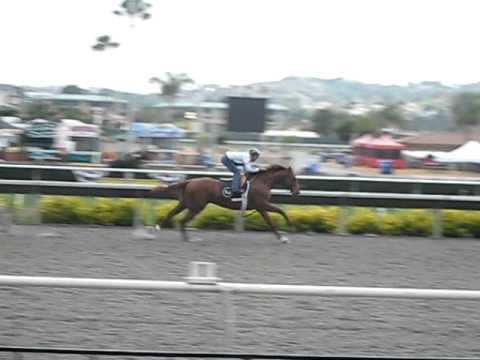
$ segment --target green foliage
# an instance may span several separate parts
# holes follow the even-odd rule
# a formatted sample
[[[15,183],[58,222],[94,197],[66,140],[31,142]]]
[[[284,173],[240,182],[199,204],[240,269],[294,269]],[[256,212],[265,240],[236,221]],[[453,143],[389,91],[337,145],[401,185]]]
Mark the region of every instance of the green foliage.
[[[470,230],[470,234],[476,238],[480,238],[480,211],[473,211],[469,213],[470,224],[469,225]]]
[[[132,18],[139,18],[143,20],[147,20],[151,18],[151,14],[148,11],[152,5],[144,0],[124,0],[121,4],[119,10],[112,11],[115,15],[124,16],[128,16]]]
[[[312,117],[312,124],[315,131],[326,136],[330,135],[333,129],[335,119],[336,115],[332,110],[326,109],[320,109],[315,111]]]
[[[357,134],[373,133],[379,130],[379,126],[377,122],[373,119],[371,117],[363,116],[356,116],[358,117],[354,117],[355,124],[354,125],[354,132]]]
[[[103,51],[111,48],[115,48],[119,47],[120,44],[111,40],[110,36],[106,35],[102,35],[104,36],[99,36],[96,41],[97,41],[92,47],[93,50],[98,51]]]
[[[52,108],[49,104],[41,102],[34,102],[29,104],[28,104],[25,111],[27,120],[40,119],[44,119],[49,120],[55,117],[56,113],[55,109]]]
[[[228,230],[233,229],[235,219],[235,215],[234,211],[217,206],[213,205],[210,205],[196,217],[192,223],[193,226],[198,228],[207,229]]]
[[[382,221],[382,233],[387,235],[391,235],[398,236],[403,234],[403,224],[402,219],[399,215],[398,213],[390,213],[383,216]]]
[[[268,224],[264,221],[262,217],[258,212],[254,212],[245,218],[245,229],[255,231],[265,231],[269,230]],[[268,213],[272,221],[279,229],[286,230],[286,225],[283,218],[279,214],[273,213]]]
[[[338,125],[335,129],[336,134],[339,139],[344,142],[348,142],[350,141],[355,130],[355,125],[353,120],[349,119],[345,120]]]
[[[381,219],[376,213],[370,210],[362,209],[356,211],[352,217],[347,221],[347,230],[352,234],[377,234],[381,233],[382,228]]]
[[[432,231],[432,217],[430,213],[424,210],[407,210],[401,212],[402,230],[402,235],[413,236],[426,236],[431,235]]]
[[[153,122],[151,123],[160,122],[162,119],[162,112],[160,109],[154,108],[142,108],[136,116],[136,119],[141,122]]]
[[[334,232],[336,227],[336,221],[337,211],[335,208],[305,207],[294,207],[287,210],[288,215],[294,227],[297,232],[307,232],[330,233]]]
[[[174,99],[184,85],[189,83],[193,83],[193,81],[187,74],[183,73],[178,74],[167,72],[165,78],[163,79],[156,77],[152,77],[149,82],[160,85],[161,95],[172,100]]]
[[[62,94],[84,94],[88,93],[88,91],[79,87],[76,85],[68,85],[62,88]]]
[[[135,208],[140,205],[142,200],[100,198],[89,198],[62,196],[45,196],[41,198],[40,207],[43,222],[55,224],[89,224],[127,226],[132,226],[134,221]],[[425,210],[400,210],[389,212],[382,217],[372,210],[362,209],[357,209],[347,218],[347,230],[353,234],[376,234],[416,236],[429,236],[432,232],[432,217],[430,212]],[[335,231],[336,225],[337,209],[330,207],[307,206],[284,207],[293,224],[295,232],[304,232],[331,233]],[[447,210],[442,212],[444,235],[448,237],[475,237],[480,238],[480,211],[467,211]],[[209,205],[206,209],[195,218],[191,225],[201,229],[224,230],[230,230],[234,228],[236,212],[213,205]],[[245,221],[245,230],[264,231],[270,231],[268,226],[258,212],[248,212]],[[175,200],[162,203],[154,209],[156,221],[160,223],[166,217],[167,213],[178,204]],[[280,215],[274,213],[270,213],[271,220],[282,230],[289,230],[288,226]],[[0,197],[0,203],[10,204],[8,196]],[[180,214],[174,218],[173,224],[177,224],[184,214]],[[151,214],[145,213],[145,218],[151,219]],[[144,204],[144,210],[150,208]]]
[[[114,225],[121,226],[132,226],[134,221],[135,209],[138,205],[139,201],[132,199],[120,199],[116,205],[114,209]]]
[[[57,110],[58,111],[56,117],[58,119],[74,119],[82,121],[83,122],[90,123],[94,120],[90,114],[84,112],[77,108],[71,107],[62,107]]]
[[[40,209],[43,222],[47,223],[74,224],[84,224],[91,223],[94,219],[92,213],[85,203],[85,201],[80,198],[63,196],[54,196],[41,198]]]
[[[0,117],[17,117],[19,114],[18,110],[14,108],[7,106],[0,106]]]
[[[374,121],[380,128],[387,127],[392,127],[403,128],[406,122],[405,118],[400,108],[396,105],[388,105],[382,109],[371,113],[369,115]]]
[[[464,127],[473,126],[479,124],[480,120],[480,94],[474,93],[465,92],[457,95],[453,98],[452,105],[452,111],[455,118],[456,124],[460,127]]]

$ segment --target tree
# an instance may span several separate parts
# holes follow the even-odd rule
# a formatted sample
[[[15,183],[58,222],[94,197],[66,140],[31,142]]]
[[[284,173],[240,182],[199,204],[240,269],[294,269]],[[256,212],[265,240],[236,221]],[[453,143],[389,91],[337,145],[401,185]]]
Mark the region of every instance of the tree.
[[[177,95],[185,84],[191,83],[195,82],[185,73],[176,74],[167,72],[164,79],[156,77],[152,77],[149,82],[157,84],[160,86],[161,96],[162,96],[171,101],[175,99]]]
[[[103,51],[110,48],[116,48],[120,45],[119,44],[118,42],[113,42],[110,37],[111,36],[105,35],[104,35],[97,38],[97,42],[92,47],[93,50],[99,51]]]
[[[167,103],[170,103],[172,106],[176,97],[184,85],[189,83],[193,83],[193,81],[188,75],[184,73],[176,74],[167,72],[165,78],[163,79],[156,77],[152,77],[149,82],[153,83],[158,84],[160,88],[160,95],[166,99]],[[167,117],[169,118],[171,122],[174,122],[174,113],[172,109],[168,109]]]
[[[44,119],[49,120],[55,117],[56,113],[56,112],[49,104],[41,102],[34,102],[29,104],[28,104],[25,110],[26,118],[27,120],[40,119]]]
[[[337,135],[337,136],[341,141],[345,142],[349,142],[354,132],[355,125],[352,119],[346,119],[336,126],[335,131]]]
[[[92,123],[93,121],[93,117],[89,114],[77,108],[73,107],[60,107],[62,108],[58,108],[55,118],[59,120],[62,119],[73,119],[88,123]]]
[[[162,118],[162,114],[160,109],[156,108],[142,108],[136,115],[136,117],[137,121],[144,122],[150,122],[152,123],[157,122]]]
[[[125,0],[120,5],[121,9],[112,12],[116,15],[123,16],[128,16],[132,21],[136,18],[139,18],[143,20],[147,20],[151,18],[151,14],[148,11],[152,5],[149,3],[142,0]]]
[[[379,130],[379,125],[375,120],[370,117],[366,116],[358,116],[354,117],[354,132],[357,134],[373,133]]]
[[[400,108],[396,105],[389,105],[378,111],[371,112],[369,115],[377,124],[380,127],[393,127],[402,128],[406,126],[406,121],[404,116]]]
[[[315,131],[326,136],[330,135],[333,129],[334,123],[335,117],[336,119],[336,114],[332,110],[326,109],[320,109],[315,111],[312,117],[312,124]]]
[[[12,107],[6,106],[0,106],[0,117],[17,117],[19,113],[18,110]]]
[[[62,88],[62,94],[84,94],[88,93],[88,91],[81,88],[76,85],[68,85]]]
[[[113,11],[114,14],[120,16],[126,16],[130,18],[132,27],[134,23],[134,20],[138,18],[143,20],[147,20],[151,18],[151,14],[148,10],[151,8],[151,4],[143,0],[123,0],[120,5],[120,9]],[[102,51],[119,47],[120,43],[112,41],[110,35],[104,35],[99,37],[98,36],[96,43],[92,47],[92,49],[98,51]]]
[[[456,124],[460,127],[463,128],[476,125],[480,123],[480,94],[476,93],[462,93],[457,95],[453,99],[451,108],[455,119]]]

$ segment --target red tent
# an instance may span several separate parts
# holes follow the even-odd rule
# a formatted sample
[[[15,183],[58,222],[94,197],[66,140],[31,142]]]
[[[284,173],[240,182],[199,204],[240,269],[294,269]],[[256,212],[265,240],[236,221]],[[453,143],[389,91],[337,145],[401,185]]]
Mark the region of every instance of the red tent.
[[[367,134],[355,139],[352,143],[355,164],[372,167],[378,167],[381,160],[391,160],[394,168],[405,168],[405,163],[401,156],[401,150],[405,148],[405,146],[394,139],[388,134],[384,134],[380,136],[374,136]]]

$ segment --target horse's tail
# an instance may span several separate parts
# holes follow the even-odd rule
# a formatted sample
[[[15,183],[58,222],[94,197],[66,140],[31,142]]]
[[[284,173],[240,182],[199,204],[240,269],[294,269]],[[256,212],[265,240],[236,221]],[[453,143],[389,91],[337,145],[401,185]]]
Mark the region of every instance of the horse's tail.
[[[151,189],[151,192],[156,193],[165,193],[169,195],[173,195],[178,196],[182,194],[186,186],[189,182],[189,180],[177,183],[170,185],[159,185]]]

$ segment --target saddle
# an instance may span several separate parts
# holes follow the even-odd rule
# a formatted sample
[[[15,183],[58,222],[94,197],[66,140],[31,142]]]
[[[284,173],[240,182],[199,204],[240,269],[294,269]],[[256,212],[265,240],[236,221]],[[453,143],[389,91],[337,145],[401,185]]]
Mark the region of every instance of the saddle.
[[[230,199],[232,195],[232,191],[231,187],[233,178],[221,178],[220,180],[222,184],[221,185],[221,193],[223,197],[228,198]],[[241,175],[240,184],[240,191],[242,195],[246,192],[249,187],[248,185],[249,183],[246,179],[246,175]]]

